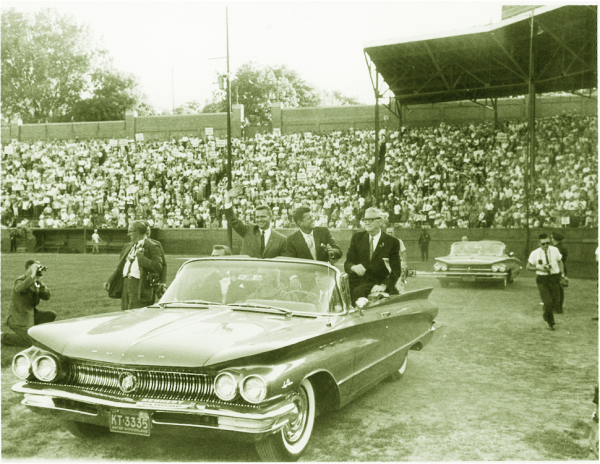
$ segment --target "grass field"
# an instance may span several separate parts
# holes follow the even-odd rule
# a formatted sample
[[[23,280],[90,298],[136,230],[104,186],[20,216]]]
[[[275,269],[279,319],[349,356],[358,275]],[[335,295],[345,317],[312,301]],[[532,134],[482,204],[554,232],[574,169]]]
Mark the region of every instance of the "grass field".
[[[596,281],[573,278],[566,294],[565,313],[557,316],[557,331],[550,332],[542,321],[541,308],[533,274],[525,272],[506,290],[487,285],[465,284],[441,288],[436,280],[428,277],[411,277],[406,290],[434,286],[431,298],[440,308],[438,320],[445,326],[422,352],[411,353],[408,370],[401,383],[384,382],[343,409],[318,418],[310,445],[302,461],[559,461],[588,459],[589,420],[593,410],[592,393],[598,382],[598,322],[591,319],[598,316],[598,287]],[[119,434],[84,443],[70,435],[58,420],[34,414],[20,404],[20,398],[9,390],[16,379],[10,370],[10,361],[18,349],[2,348],[2,459],[148,461],[253,461],[257,459],[250,445],[217,442],[202,438],[192,441],[186,438],[156,436],[149,439]],[[108,298],[101,285],[116,266],[117,255],[74,255],[40,254],[35,257],[49,267],[45,279],[52,292],[51,301],[41,303],[40,308],[55,310],[60,319],[119,310],[119,301]],[[2,259],[1,290],[2,321],[6,319],[13,280],[24,271],[25,254],[3,254]],[[185,257],[168,256],[170,281]]]

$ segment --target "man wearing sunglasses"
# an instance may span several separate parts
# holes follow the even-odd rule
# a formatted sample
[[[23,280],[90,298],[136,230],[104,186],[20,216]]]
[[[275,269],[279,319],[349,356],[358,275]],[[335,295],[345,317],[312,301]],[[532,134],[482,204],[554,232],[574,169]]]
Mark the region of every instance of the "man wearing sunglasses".
[[[353,305],[360,298],[367,298],[370,293],[376,293],[385,292],[389,294],[399,294],[395,285],[401,274],[401,269],[398,239],[389,235],[381,229],[385,221],[383,212],[376,208],[368,208],[362,221],[365,231],[355,233],[352,237],[351,242],[344,266],[345,270],[348,274]]]
[[[554,330],[554,312],[558,311],[560,296],[560,279],[564,274],[564,270],[561,253],[558,249],[550,244],[550,239],[547,234],[539,234],[539,241],[540,247],[532,252],[529,257],[526,269],[536,272],[536,282],[540,296],[542,300],[544,308],[543,320],[547,323],[550,330]]]

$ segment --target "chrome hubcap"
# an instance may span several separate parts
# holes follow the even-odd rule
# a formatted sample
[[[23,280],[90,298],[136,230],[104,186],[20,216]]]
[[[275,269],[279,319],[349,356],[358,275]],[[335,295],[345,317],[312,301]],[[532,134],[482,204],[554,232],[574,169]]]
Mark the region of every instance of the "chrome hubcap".
[[[295,409],[284,431],[284,436],[287,442],[294,443],[300,439],[304,431],[306,424],[308,412],[308,402],[306,394],[302,388],[299,393],[292,399],[295,406]]]

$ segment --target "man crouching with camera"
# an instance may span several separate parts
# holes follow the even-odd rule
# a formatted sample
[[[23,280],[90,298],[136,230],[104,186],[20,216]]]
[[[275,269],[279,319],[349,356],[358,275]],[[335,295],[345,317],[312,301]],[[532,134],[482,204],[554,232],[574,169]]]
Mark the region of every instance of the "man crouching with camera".
[[[42,282],[43,272],[48,269],[37,261],[29,260],[25,263],[26,273],[17,278],[13,286],[8,318],[6,322],[9,330],[7,333],[2,333],[1,340],[2,344],[8,346],[17,346],[28,347],[32,345],[32,339],[28,336],[27,332],[30,327],[44,323],[51,322],[56,319],[56,314],[52,311],[43,311],[36,309],[41,299],[46,300],[50,300],[50,292],[46,285]]]

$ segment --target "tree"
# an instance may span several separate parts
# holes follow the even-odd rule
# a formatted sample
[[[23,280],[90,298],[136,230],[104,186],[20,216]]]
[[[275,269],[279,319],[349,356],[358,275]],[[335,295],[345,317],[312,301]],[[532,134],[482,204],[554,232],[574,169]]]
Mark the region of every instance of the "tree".
[[[185,103],[174,109],[173,114],[177,115],[196,114],[203,112],[202,104],[196,100],[189,102]]]
[[[284,107],[304,107],[330,105],[356,104],[357,100],[344,96],[339,92],[329,92],[319,91],[301,78],[299,74],[283,65],[272,67],[260,65],[250,62],[241,66],[232,78],[232,102],[237,101],[244,105],[244,112],[250,124],[263,126],[270,124],[271,111],[270,106],[271,101],[281,101]],[[206,104],[202,112],[220,112],[227,111],[226,92],[216,90],[212,103]]]
[[[93,92],[91,98],[83,99],[74,104],[70,113],[72,121],[115,121],[124,119],[126,111],[134,109],[143,98],[139,89],[139,83],[135,76],[117,71],[111,68],[102,68],[94,71],[91,76]]]
[[[79,26],[70,15],[59,15],[55,9],[44,9],[32,15],[26,15],[9,8],[1,13],[1,36],[2,40],[1,61],[1,95],[2,111],[9,119],[18,116],[25,122],[42,122],[48,120],[60,120],[69,112],[71,107],[81,99],[81,94],[90,84],[89,69],[101,52],[94,44],[88,26]]]

